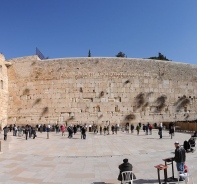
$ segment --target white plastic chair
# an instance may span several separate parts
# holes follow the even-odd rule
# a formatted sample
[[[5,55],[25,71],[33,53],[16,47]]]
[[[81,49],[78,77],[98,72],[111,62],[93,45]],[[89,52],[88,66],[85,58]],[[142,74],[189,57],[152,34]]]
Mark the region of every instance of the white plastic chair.
[[[193,166],[187,168],[187,172],[184,170],[183,174],[181,171],[178,171],[178,184],[179,184],[180,181],[179,180],[180,176],[184,178],[185,180],[185,184],[188,184],[190,180],[191,177],[191,180],[192,184],[194,184],[192,176],[190,172],[190,171],[192,167]]]
[[[133,172],[131,171],[126,171],[122,172],[122,184],[133,184]]]

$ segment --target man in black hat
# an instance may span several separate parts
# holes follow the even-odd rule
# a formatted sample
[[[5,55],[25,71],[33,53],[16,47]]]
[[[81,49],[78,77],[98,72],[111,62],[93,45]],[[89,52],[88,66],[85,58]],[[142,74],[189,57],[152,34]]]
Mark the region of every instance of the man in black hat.
[[[127,158],[125,158],[124,160],[123,158],[123,163],[120,165],[119,166],[120,172],[118,178],[119,181],[122,181],[122,172],[127,171],[132,171],[133,166],[129,163]],[[136,177],[133,173],[133,178],[136,179]]]

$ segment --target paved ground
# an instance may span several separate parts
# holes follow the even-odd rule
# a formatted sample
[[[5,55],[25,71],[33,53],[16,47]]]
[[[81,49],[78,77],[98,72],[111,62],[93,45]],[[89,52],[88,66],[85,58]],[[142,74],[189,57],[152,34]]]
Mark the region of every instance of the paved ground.
[[[154,166],[158,164],[163,163],[162,159],[174,156],[174,144],[175,140],[179,140],[181,143],[190,137],[190,134],[180,133],[176,133],[174,139],[170,139],[168,132],[163,132],[163,139],[159,139],[156,129],[154,130],[152,135],[146,135],[141,131],[139,136],[136,135],[136,131],[134,134],[128,134],[120,132],[116,135],[109,135],[105,136],[101,135],[96,135],[92,133],[87,133],[87,139],[82,141],[78,132],[73,139],[68,139],[67,136],[63,137],[59,134],[51,132],[50,135],[50,139],[46,139],[46,133],[37,133],[38,136],[35,140],[31,139],[27,140],[23,137],[14,137],[9,133],[7,141],[3,141],[3,135],[1,135],[1,141],[2,153],[0,155],[0,183],[11,184],[24,184],[28,183],[37,184],[105,184],[118,184],[117,177],[119,172],[118,167],[124,158],[128,158],[130,163],[132,163],[137,180],[133,183],[143,184],[158,183],[157,176],[157,172]],[[187,153],[187,160],[186,164],[189,166],[193,166],[191,173],[193,177],[194,183],[197,183],[197,151],[193,153]],[[168,170],[168,176],[171,176],[171,167]],[[161,177],[163,178],[163,173],[161,173]],[[172,184],[176,182],[171,182]]]

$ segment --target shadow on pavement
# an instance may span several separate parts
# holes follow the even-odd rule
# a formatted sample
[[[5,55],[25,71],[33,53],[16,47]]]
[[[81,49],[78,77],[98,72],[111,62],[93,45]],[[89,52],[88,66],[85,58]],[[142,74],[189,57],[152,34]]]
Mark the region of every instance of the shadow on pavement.
[[[140,184],[145,184],[154,183],[158,183],[158,179],[154,179],[146,180],[142,179],[138,179],[133,181],[135,182],[133,183]]]

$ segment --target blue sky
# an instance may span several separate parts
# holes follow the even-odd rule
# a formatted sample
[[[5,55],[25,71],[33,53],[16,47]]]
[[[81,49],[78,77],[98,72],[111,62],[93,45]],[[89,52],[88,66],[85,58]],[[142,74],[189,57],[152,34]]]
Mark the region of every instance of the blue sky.
[[[0,51],[4,54],[7,59],[35,54],[35,48],[38,47],[45,56],[51,58],[78,57],[87,57],[89,48],[93,57],[114,57],[120,51],[124,52],[128,58],[147,58],[153,56],[157,56],[159,51],[169,59],[178,62],[197,64],[197,0],[191,0],[187,1],[183,0],[0,0]]]

